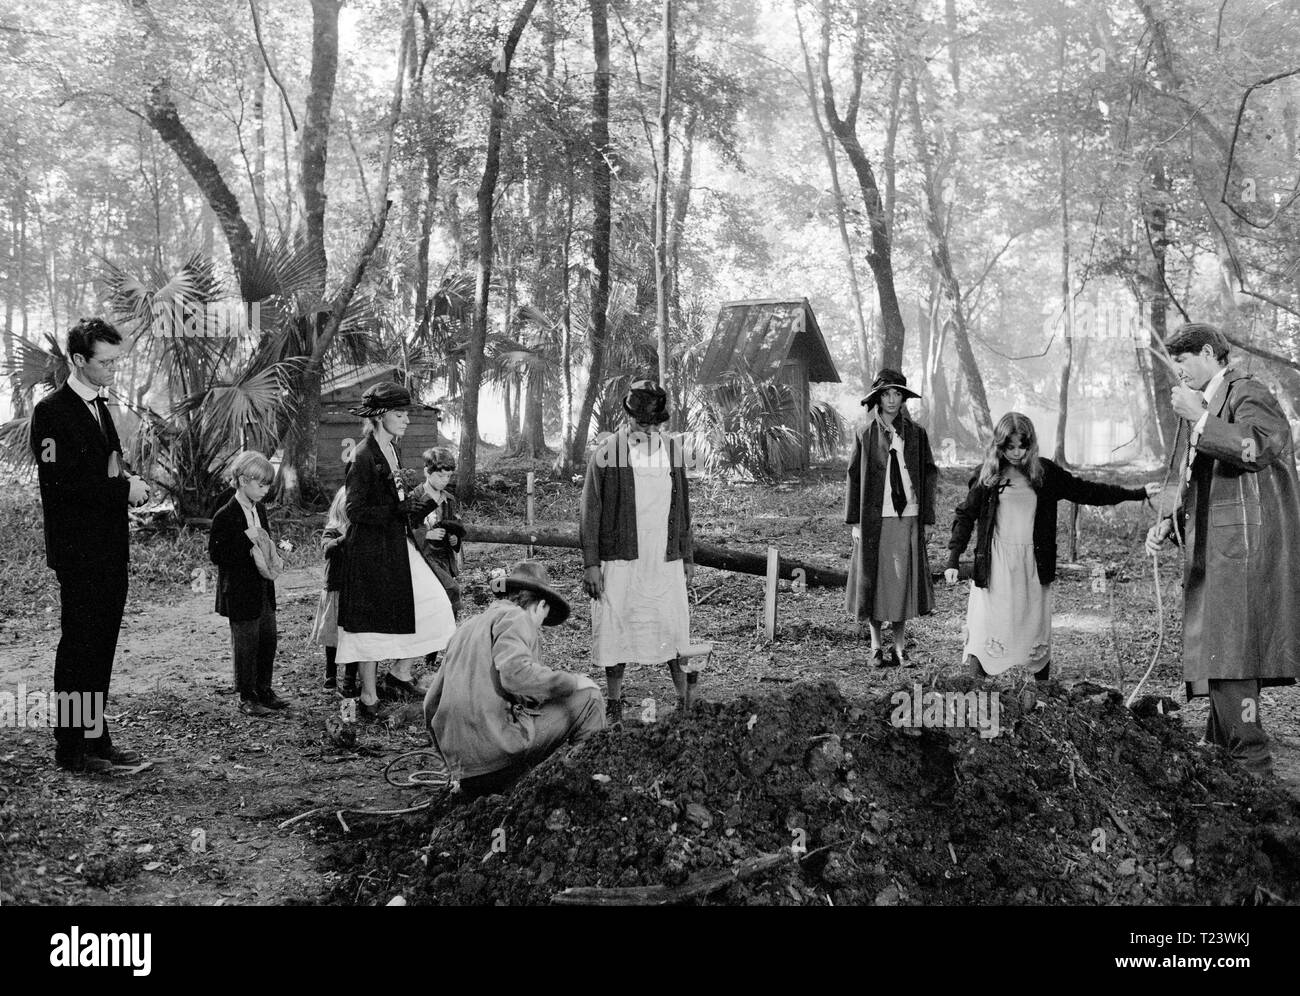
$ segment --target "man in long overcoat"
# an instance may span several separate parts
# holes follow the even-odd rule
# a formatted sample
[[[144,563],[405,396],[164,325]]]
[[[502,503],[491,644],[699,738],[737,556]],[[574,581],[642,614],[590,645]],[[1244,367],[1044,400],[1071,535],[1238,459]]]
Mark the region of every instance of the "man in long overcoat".
[[[1182,535],[1185,556],[1183,658],[1188,697],[1209,696],[1211,708],[1205,739],[1228,748],[1234,758],[1255,774],[1271,774],[1272,758],[1259,716],[1261,686],[1292,684],[1300,673],[1300,495],[1290,426],[1273,394],[1258,380],[1228,367],[1228,342],[1213,325],[1185,324],[1166,343],[1184,382],[1171,391],[1174,411],[1193,426],[1179,465],[1180,485],[1160,522],[1149,531],[1147,549],[1156,552],[1171,535]]]

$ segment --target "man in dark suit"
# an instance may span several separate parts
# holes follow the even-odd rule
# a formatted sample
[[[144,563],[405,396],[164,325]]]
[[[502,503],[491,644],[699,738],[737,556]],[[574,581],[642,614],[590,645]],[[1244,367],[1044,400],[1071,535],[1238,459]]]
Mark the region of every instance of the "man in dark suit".
[[[56,761],[64,770],[97,772],[140,762],[139,754],[113,745],[106,720],[95,725],[91,720],[103,717],[127,591],[129,544],[127,507],[147,501],[148,489],[143,480],[123,470],[120,440],[104,399],[123,345],[119,331],[101,319],[81,319],[68,333],[67,354],[72,369],[66,383],[36,404],[31,421],[31,447],[37,462],[48,566],[56,572],[60,588],[62,634],[55,657],[54,692],[76,694],[83,704],[80,720],[64,726],[72,711],[55,727]]]

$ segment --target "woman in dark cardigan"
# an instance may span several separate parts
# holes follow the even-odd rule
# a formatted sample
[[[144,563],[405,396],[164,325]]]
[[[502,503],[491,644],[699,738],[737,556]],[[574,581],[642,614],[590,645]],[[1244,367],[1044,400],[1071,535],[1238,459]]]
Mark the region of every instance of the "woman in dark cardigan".
[[[431,512],[435,499],[426,483],[419,485],[409,496],[396,474],[400,464],[395,445],[409,425],[410,394],[398,385],[385,382],[367,389],[361,406],[351,412],[370,420],[364,440],[357,446],[346,476],[348,529],[345,541],[345,566],[339,606],[337,663],[360,662],[361,691],[360,702],[363,713],[373,715],[377,706],[376,661],[395,660],[384,681],[395,690],[418,695],[411,673],[412,666],[427,654],[445,649],[455,628],[453,612],[446,593],[417,548],[410,526]]]
[[[1078,504],[1113,505],[1130,500],[1141,501],[1161,490],[1155,483],[1142,488],[1128,488],[1080,479],[1038,454],[1037,433],[1030,418],[1012,411],[1000,419],[984,465],[971,480],[969,493],[956,510],[945,577],[949,584],[957,583],[959,561],[973,530],[977,530],[974,569],[967,614],[965,654],[972,675],[995,675],[1016,667],[1027,667],[1040,681],[1049,677],[1052,600],[1051,586],[1056,576],[1057,503],[1064,498]]]

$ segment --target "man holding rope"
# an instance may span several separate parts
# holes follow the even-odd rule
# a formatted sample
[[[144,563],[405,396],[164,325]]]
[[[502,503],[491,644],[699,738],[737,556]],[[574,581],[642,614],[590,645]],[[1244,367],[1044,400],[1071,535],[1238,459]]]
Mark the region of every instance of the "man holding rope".
[[[1182,383],[1171,390],[1174,412],[1192,425],[1189,440],[1178,456],[1179,487],[1163,492],[1173,500],[1162,503],[1162,517],[1149,531],[1145,548],[1155,555],[1171,535],[1180,540],[1185,554],[1183,652],[1187,697],[1210,697],[1206,740],[1225,747],[1248,771],[1263,776],[1272,773],[1272,757],[1259,715],[1261,686],[1293,684],[1300,673],[1300,558],[1300,492],[1290,427],[1277,400],[1261,382],[1228,366],[1228,342],[1215,326],[1200,323],[1182,325],[1165,343]]]

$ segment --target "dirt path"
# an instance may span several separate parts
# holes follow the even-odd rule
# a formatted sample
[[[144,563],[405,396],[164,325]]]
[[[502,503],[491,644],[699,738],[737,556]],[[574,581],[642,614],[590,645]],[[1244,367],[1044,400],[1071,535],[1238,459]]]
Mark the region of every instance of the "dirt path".
[[[398,753],[425,745],[418,724],[362,726],[355,748],[341,748],[325,735],[326,718],[337,712],[337,698],[321,689],[322,651],[307,643],[319,582],[318,568],[287,572],[277,584],[280,634],[276,686],[294,705],[287,714],[263,721],[239,715],[231,688],[228,625],[212,611],[212,595],[180,589],[159,605],[130,600],[118,650],[110,709],[118,739],[155,760],[152,771],[110,779],[70,777],[54,768],[49,730],[0,728],[0,902],[53,904],[272,904],[319,898],[338,876],[324,858],[325,828],[337,808],[402,808],[428,797],[422,790],[399,790],[384,783],[381,769]],[[798,680],[834,680],[848,696],[880,694],[953,668],[965,612],[965,592],[938,586],[936,613],[914,630],[923,667],[896,674],[862,667],[865,650],[842,617],[842,591],[814,590],[783,597],[781,642],[766,646],[754,632],[762,580],[702,569],[699,592],[719,591],[694,611],[694,632],[717,647],[705,677],[707,697],[721,699]],[[1058,584],[1053,646],[1061,677],[1113,683],[1109,612],[1084,584]],[[58,632],[56,615],[49,628],[0,647],[0,688],[47,689]],[[1300,689],[1266,691],[1263,713],[1272,733],[1279,777],[1300,797]],[[574,566],[558,554],[552,568],[575,603],[571,621],[546,637],[547,661],[580,671],[589,669],[588,608],[578,593]],[[1118,613],[1118,638],[1129,657],[1130,684],[1154,644],[1149,586],[1137,579],[1126,586]],[[663,712],[672,708],[671,683],[661,668],[630,669],[625,695],[636,706],[653,697]],[[1167,650],[1150,690],[1170,693],[1177,688],[1176,652]],[[380,830],[383,817],[347,816],[353,841]],[[513,551],[497,547],[474,558],[479,572],[510,559]],[[1184,706],[1182,722],[1194,734],[1204,727],[1204,704]],[[280,831],[279,823],[317,807],[329,810]],[[397,719],[417,719],[418,710],[410,706]]]
[[[321,653],[305,643],[319,584],[319,570],[289,572],[277,582],[280,628],[276,686],[295,703],[288,713],[265,721],[239,715],[231,689],[228,625],[212,611],[211,593],[186,593],[164,605],[128,604],[115,664],[110,711],[117,740],[154,759],[154,768],[138,775],[107,778],[68,777],[53,766],[51,733],[42,729],[0,729],[0,778],[15,804],[1,838],[0,901],[84,904],[275,904],[318,895],[326,874],[317,867],[313,818],[281,832],[278,823],[315,807],[398,808],[418,801],[419,795],[387,786],[379,775],[388,758],[423,744],[408,731],[366,727],[353,750],[340,749],[324,737],[325,718],[336,710],[336,699],[319,688]],[[0,648],[0,687],[47,690],[58,633],[56,625],[33,640]],[[363,831],[366,817],[349,817]]]

